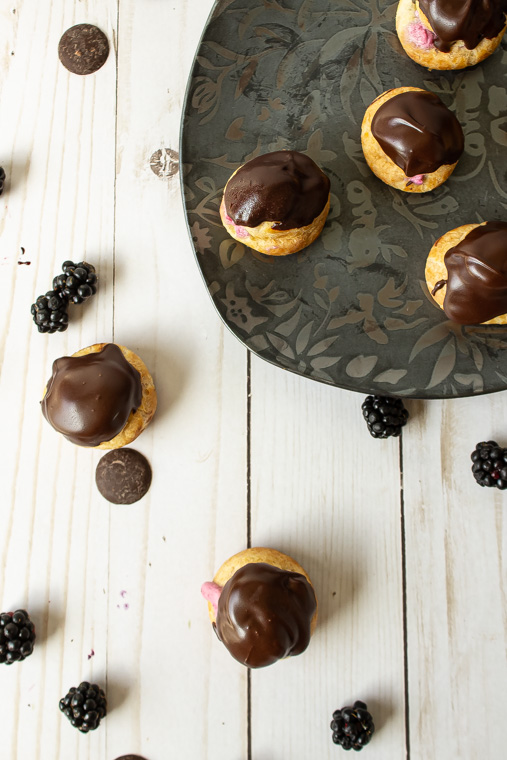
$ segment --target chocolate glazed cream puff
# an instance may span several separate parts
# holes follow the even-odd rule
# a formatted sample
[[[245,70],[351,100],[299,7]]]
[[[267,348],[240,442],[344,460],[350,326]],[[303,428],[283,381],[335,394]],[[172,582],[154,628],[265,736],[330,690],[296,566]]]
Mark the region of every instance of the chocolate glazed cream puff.
[[[295,151],[276,151],[252,159],[238,169],[231,177],[226,185],[220,211],[222,221],[229,234],[235,239],[262,253],[278,256],[294,253],[310,245],[320,234],[329,211],[330,199],[330,183],[328,178],[308,156]]]
[[[441,70],[460,69],[477,64],[493,53],[501,42],[507,23],[507,0],[400,0],[396,17],[396,27],[399,39],[407,55],[419,64],[428,68]]]
[[[103,449],[116,449],[131,443],[148,425],[156,410],[157,398],[152,378],[142,360],[134,353],[125,347],[112,344],[100,343],[81,350],[69,357],[63,357],[56,360],[41,403],[42,412],[47,421],[70,441],[78,445]]]
[[[385,183],[406,192],[419,193],[430,191],[445,182],[452,172],[464,148],[464,137],[462,128],[455,116],[436,95],[416,87],[401,87],[384,93],[373,101],[366,111],[362,124],[361,143],[366,160],[372,171]]]
[[[265,667],[283,658],[300,654],[307,648],[317,622],[317,600],[309,578],[303,568],[292,558],[273,549],[257,547],[245,550],[233,556],[223,564],[216,574],[213,581],[203,584],[201,591],[208,604],[209,616],[216,634],[234,658],[244,665],[253,668]]]
[[[468,325],[484,323],[507,325],[507,222],[493,221],[480,224],[463,225],[448,232],[436,241],[427,258],[425,273],[428,288],[436,303],[442,308],[449,319],[460,324]]]

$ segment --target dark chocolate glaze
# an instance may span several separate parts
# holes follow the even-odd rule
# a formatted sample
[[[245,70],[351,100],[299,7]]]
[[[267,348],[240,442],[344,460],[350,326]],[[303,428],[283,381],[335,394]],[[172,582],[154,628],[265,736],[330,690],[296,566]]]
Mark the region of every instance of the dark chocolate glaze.
[[[258,157],[244,164],[228,182],[224,196],[226,213],[233,219],[235,224],[248,227],[256,227],[266,221],[274,222],[272,229],[286,230],[308,226],[321,214],[327,202],[330,189],[329,179],[309,157],[296,151],[276,151]]]
[[[456,117],[435,94],[424,91],[410,91],[395,95],[380,106],[372,119],[371,132],[389,158],[404,172],[407,177],[434,172],[443,165],[452,165],[458,160],[464,150],[464,138],[461,126]]]
[[[451,320],[461,324],[475,324],[484,322],[507,312],[507,222],[489,222],[484,225],[473,229],[458,245],[451,248],[446,252],[444,260],[448,272],[447,287],[443,307],[446,314]]]
[[[505,16],[507,12],[507,0],[419,0],[419,6],[429,22],[436,37],[434,44],[436,48],[442,52],[449,52],[453,42],[460,40],[464,42],[467,49],[474,49],[483,38],[493,39],[500,33],[505,25]]]
[[[225,585],[219,598],[215,629],[218,637],[236,660],[252,668],[264,667],[288,656],[300,654],[307,648],[310,638],[311,621],[316,609],[316,599],[312,587],[302,574],[285,571],[266,563],[250,563],[239,569]]]
[[[124,427],[131,413],[140,406],[142,398],[142,387],[140,374],[125,358],[119,347],[114,344],[107,344],[101,351],[77,357],[63,357],[56,360],[53,364],[52,376],[47,385],[47,391],[41,403],[43,415],[53,427],[73,443],[84,446],[96,446],[103,442],[113,439]]]

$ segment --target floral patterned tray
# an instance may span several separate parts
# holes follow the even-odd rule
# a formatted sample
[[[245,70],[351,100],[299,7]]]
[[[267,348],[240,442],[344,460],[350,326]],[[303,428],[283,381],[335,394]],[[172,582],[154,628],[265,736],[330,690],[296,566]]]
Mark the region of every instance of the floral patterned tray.
[[[202,37],[189,80],[182,122],[181,144],[182,180],[188,224],[200,270],[217,310],[232,332],[252,351],[276,365],[314,379],[359,392],[423,398],[445,398],[507,389],[507,329],[490,326],[463,327],[450,322],[430,298],[424,280],[425,258],[434,241],[447,230],[465,223],[507,218],[507,47],[505,38],[501,48],[479,67],[462,72],[429,72],[406,58],[395,33],[396,4],[377,0],[218,0]],[[229,238],[219,219],[219,206],[224,186],[232,171],[254,155],[287,147],[308,153],[331,178],[331,212],[321,237],[304,252],[283,258],[267,257]],[[434,92],[455,112],[465,131],[466,151],[449,182],[430,194],[413,195],[388,188],[369,171],[360,148],[360,125],[366,106],[385,89],[404,85],[418,86]]]

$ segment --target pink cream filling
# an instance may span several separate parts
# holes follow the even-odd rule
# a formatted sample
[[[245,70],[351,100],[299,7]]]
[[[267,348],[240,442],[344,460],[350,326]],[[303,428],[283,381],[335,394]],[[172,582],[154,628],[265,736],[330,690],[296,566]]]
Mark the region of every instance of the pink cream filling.
[[[421,185],[423,184],[425,175],[421,174],[417,175],[412,176],[414,177],[408,177],[407,179],[411,182],[416,185]]]
[[[240,238],[245,238],[249,237],[248,231],[242,226],[236,225],[232,219],[229,215],[225,214],[225,221],[229,224],[233,226],[236,235]]]
[[[213,582],[204,582],[201,587],[201,593],[205,600],[211,604],[213,608],[216,616],[217,612],[218,601],[222,591],[222,587],[217,584]]]
[[[425,27],[418,19],[407,26],[408,41],[415,46],[426,50],[430,49],[434,46],[434,42],[436,35]]]

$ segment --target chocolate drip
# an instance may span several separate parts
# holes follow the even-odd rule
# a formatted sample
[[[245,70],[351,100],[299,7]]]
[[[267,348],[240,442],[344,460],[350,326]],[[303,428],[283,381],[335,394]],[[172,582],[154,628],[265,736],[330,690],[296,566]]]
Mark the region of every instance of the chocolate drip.
[[[464,150],[464,140],[463,131],[457,119],[435,94],[424,91],[408,91],[394,96],[380,106],[372,119],[371,132],[389,158],[404,172],[407,177],[434,172],[443,165],[452,165],[458,160]]]
[[[483,38],[493,39],[501,32],[506,23],[507,5],[507,0],[419,0],[419,7],[428,20],[436,37],[434,44],[436,48],[442,52],[449,52],[454,41],[462,40],[468,50],[474,49]]]
[[[43,415],[51,425],[73,443],[84,446],[96,446],[103,442],[113,439],[124,427],[131,413],[140,406],[142,398],[142,387],[140,374],[125,358],[119,347],[114,344],[108,344],[100,351],[77,357],[63,357],[56,360],[53,364],[52,376],[47,385],[47,391],[41,403]]]
[[[216,622],[216,634],[236,660],[252,668],[264,667],[288,656],[300,654],[307,648],[310,638],[310,624],[317,605],[313,588],[302,574],[285,571],[266,563],[250,563],[239,569],[225,585],[219,598]]]
[[[448,274],[447,287],[443,307],[446,314],[451,320],[461,324],[476,324],[484,322],[507,312],[507,222],[489,222],[484,225],[474,228],[459,244],[447,250],[444,260]]]
[[[442,280],[437,281],[434,286],[431,292],[431,296],[435,296],[437,292],[441,289],[447,284],[447,280],[445,279],[440,279]]]
[[[305,155],[294,151],[276,151],[258,157],[244,164],[228,182],[224,197],[226,211],[235,224],[250,227],[256,227],[266,221],[274,222],[272,229],[287,230],[308,226],[321,214],[328,200],[330,185],[329,179],[311,159]]]

